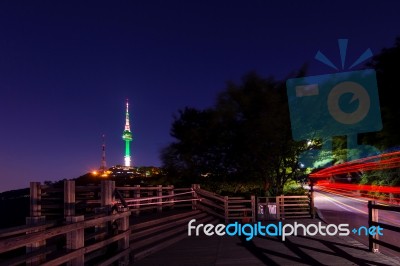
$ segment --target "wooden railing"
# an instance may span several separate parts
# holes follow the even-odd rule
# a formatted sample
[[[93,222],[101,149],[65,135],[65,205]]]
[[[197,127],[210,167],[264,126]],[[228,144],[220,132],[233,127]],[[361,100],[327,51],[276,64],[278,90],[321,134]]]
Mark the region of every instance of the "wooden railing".
[[[117,190],[123,198],[127,205],[133,212],[134,214],[139,215],[143,211],[153,210],[157,210],[157,212],[162,212],[163,208],[169,209],[191,207],[192,203],[192,190],[189,188],[174,188],[174,186],[169,186],[141,187],[140,185],[136,185],[132,187],[127,186],[121,187],[116,187]]]
[[[154,187],[136,185],[130,186],[113,187],[117,192],[125,201],[134,214],[138,215],[142,212],[157,210],[159,212],[166,208],[169,209],[191,207],[192,203],[192,190],[189,188],[174,188],[174,186],[152,186]],[[63,208],[64,208],[64,187],[53,187],[37,183],[36,186],[39,194],[36,197],[40,204],[42,216],[46,216],[46,220],[60,220],[64,218]],[[101,185],[90,185],[86,186],[75,186],[75,214],[86,215],[90,213],[95,213],[103,207],[101,199],[102,195],[102,190]]]
[[[277,219],[294,218],[309,218],[313,217],[313,210],[310,197],[306,195],[307,196],[285,196],[281,195],[283,196],[278,196],[276,201],[277,203]]]
[[[42,200],[42,195],[50,191],[54,192],[57,190],[46,187],[42,188],[41,184],[33,181],[30,186],[30,216],[26,220],[26,225],[7,229],[0,231],[0,251],[2,259],[0,263],[4,265],[18,265],[22,264],[33,265],[59,265],[65,263],[69,265],[81,265],[90,261],[97,261],[101,266],[101,261],[112,262],[118,260],[122,262],[129,260],[125,251],[129,248],[129,239],[130,235],[129,222],[130,211],[126,208],[112,208],[114,200],[113,181],[104,181],[101,185],[101,200],[97,204],[101,206],[96,213],[81,215],[76,212],[76,189],[74,181],[65,181],[63,189],[53,196],[59,207],[59,213],[63,213],[63,220],[53,220],[51,214],[49,221],[42,211],[42,203],[48,204]],[[104,254],[113,248],[113,254],[105,259]],[[60,194],[63,199],[62,205],[58,201]]]
[[[99,185],[83,187],[75,185],[75,181],[65,181],[63,188],[44,186],[37,182],[31,182],[30,187],[30,216],[26,218],[26,225],[0,230],[0,265],[58,265],[62,264],[73,265],[108,265],[117,261],[121,264],[127,265],[131,258],[140,258],[185,236],[187,222],[194,217],[199,222],[215,222],[215,216],[227,223],[232,221],[255,222],[255,196],[248,199],[240,197],[224,197],[208,191],[201,189],[199,185],[194,185],[190,188],[176,188],[168,186],[143,187],[139,186],[129,187],[115,187],[115,182],[106,180]],[[165,209],[188,208],[184,211],[164,218],[159,216],[154,220],[134,224],[136,217],[130,220],[131,214],[137,214],[145,212],[159,213]]]
[[[258,219],[263,220],[285,219],[292,218],[315,218],[315,213],[313,201],[313,195],[312,191],[307,195],[301,196],[285,196],[283,195],[275,197],[261,197],[257,198]]]
[[[385,223],[379,222],[379,214],[378,210],[382,210],[384,211],[400,213],[400,206],[395,206],[381,205],[374,201],[368,201],[368,224],[370,229],[373,226],[388,230],[395,232],[400,232],[400,227],[392,225]],[[379,235],[377,230],[374,230],[374,234],[369,234],[369,250],[372,252],[379,252],[379,247],[380,245],[398,252],[400,252],[400,247],[396,244],[389,243],[379,240]]]
[[[256,203],[255,196],[251,196],[250,200],[243,197],[237,197],[221,196],[217,194],[201,189],[199,185],[195,184],[192,188],[195,193],[193,196],[199,200],[193,204],[197,208],[207,212],[225,221],[226,224],[232,221],[255,222],[255,215]]]
[[[26,225],[0,230],[0,264],[9,265],[25,264],[30,265],[58,265],[66,262],[71,265],[82,265],[93,260],[100,265],[110,263],[117,260],[126,261],[129,254],[133,249],[129,240],[134,239],[130,233],[129,222],[129,217],[131,213],[149,212],[155,210],[159,212],[167,208],[191,207],[193,201],[191,188],[181,189],[176,189],[172,186],[164,187],[160,186],[152,187],[115,187],[115,181],[102,181],[100,185],[86,186],[75,186],[75,181],[64,181],[64,187],[54,187],[42,185],[37,182],[30,183],[30,215],[26,220]],[[102,263],[105,252],[113,248],[112,256],[108,256]]]

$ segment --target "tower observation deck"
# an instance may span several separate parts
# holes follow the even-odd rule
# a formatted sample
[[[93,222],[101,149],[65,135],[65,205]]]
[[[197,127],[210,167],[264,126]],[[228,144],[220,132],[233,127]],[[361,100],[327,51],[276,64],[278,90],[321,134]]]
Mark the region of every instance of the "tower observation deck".
[[[128,100],[127,98],[126,105],[126,115],[125,128],[123,132],[122,138],[125,142],[125,147],[124,166],[127,167],[131,167],[131,161],[130,146],[130,142],[134,139],[130,130],[129,111],[129,105]]]

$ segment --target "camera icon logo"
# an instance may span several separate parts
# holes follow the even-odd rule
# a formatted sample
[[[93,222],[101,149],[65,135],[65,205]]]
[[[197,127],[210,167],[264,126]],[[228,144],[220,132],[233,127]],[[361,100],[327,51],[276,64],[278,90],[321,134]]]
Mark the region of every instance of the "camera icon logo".
[[[358,83],[351,81],[345,81],[335,86],[331,91],[328,96],[328,108],[329,112],[334,119],[340,123],[345,124],[354,124],[359,122],[365,118],[369,111],[370,107],[370,98],[368,92]],[[342,110],[339,104],[340,97],[346,93],[349,93],[353,95],[350,103],[357,99],[360,101],[359,106],[355,111],[351,113],[347,113]]]
[[[306,140],[319,138],[321,139],[353,134],[377,131],[382,129],[378,94],[375,70],[369,70],[356,71],[324,75],[290,79],[286,82],[292,130],[294,140]]]
[[[332,137],[337,136],[347,136],[347,149],[358,150],[358,155],[348,153],[348,159],[354,159],[374,154],[378,152],[374,147],[368,146],[358,145],[357,140],[357,134],[362,133],[380,131],[382,128],[382,123],[380,111],[378,90],[375,71],[371,69],[351,71],[289,79],[286,83],[292,131],[293,139],[298,141],[303,140],[322,139],[324,144],[323,151],[327,153],[332,152]],[[339,40],[339,46],[342,57],[342,66],[344,69],[345,52],[347,45],[347,40]],[[321,52],[318,52],[315,58],[330,66],[337,69]],[[372,55],[369,48],[350,68]],[[306,155],[310,158],[310,152]],[[312,157],[316,157],[314,150],[314,155]]]

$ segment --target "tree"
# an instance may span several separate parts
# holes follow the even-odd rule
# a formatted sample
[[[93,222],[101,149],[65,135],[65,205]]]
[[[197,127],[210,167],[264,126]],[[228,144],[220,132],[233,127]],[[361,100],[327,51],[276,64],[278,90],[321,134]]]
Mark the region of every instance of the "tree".
[[[210,109],[201,111],[193,108],[186,108],[183,110],[179,111],[179,117],[176,117],[171,130],[171,134],[177,141],[172,143],[162,151],[162,158],[165,168],[170,175],[177,177],[176,181],[186,184],[198,182],[200,176],[211,173],[214,177],[225,170],[221,170],[224,166],[221,162],[222,158],[216,158],[224,152],[216,150],[223,147],[215,143],[223,144],[219,140],[219,134],[217,134],[219,128],[215,111]]]
[[[400,125],[397,118],[400,116],[400,107],[398,109],[400,92],[398,87],[400,72],[399,62],[400,60],[400,38],[396,38],[394,47],[384,49],[377,55],[367,65],[375,69],[377,74],[377,78],[380,104],[382,118],[383,128],[380,132],[374,133],[369,133],[364,136],[363,141],[376,146],[384,150],[395,146],[399,146],[400,142]]]
[[[285,85],[272,79],[263,79],[253,72],[243,77],[242,84],[228,83],[226,90],[218,96],[216,105],[212,108],[202,111],[191,108],[187,108],[180,112],[172,125],[171,134],[176,140],[165,149],[162,154],[162,159],[166,168],[170,173],[180,177],[180,180],[194,181],[203,180],[236,183],[238,188],[244,184],[253,183],[274,195],[282,193],[284,184],[291,178],[295,179],[301,171],[297,157],[306,147],[304,142],[294,142],[291,135],[290,122]]]

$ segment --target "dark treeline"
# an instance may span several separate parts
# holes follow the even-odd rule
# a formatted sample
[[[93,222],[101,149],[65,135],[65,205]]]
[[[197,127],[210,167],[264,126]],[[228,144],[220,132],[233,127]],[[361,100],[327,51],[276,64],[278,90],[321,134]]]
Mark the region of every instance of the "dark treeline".
[[[290,123],[286,95],[285,83],[280,82],[270,78],[264,79],[253,72],[243,77],[241,84],[228,83],[226,90],[218,96],[215,106],[206,110],[199,110],[192,108],[186,108],[180,111],[172,126],[171,135],[177,140],[163,151],[162,157],[166,170],[170,176],[177,177],[177,182],[188,183],[198,182],[206,185],[223,186],[223,190],[232,190],[236,192],[244,187],[262,188],[263,191],[270,191],[275,194],[283,192],[283,186],[289,178],[296,179],[303,172],[298,166],[297,156],[305,149],[305,143],[292,141]]]
[[[187,107],[179,111],[172,125],[171,136],[176,140],[163,150],[161,157],[171,183],[186,185],[197,182],[219,191],[250,191],[259,194],[277,195],[283,192],[285,183],[290,180],[300,180],[308,172],[313,169],[302,169],[298,160],[298,154],[308,149],[320,148],[321,143],[317,140],[311,146],[304,142],[295,142],[292,138],[285,81],[277,81],[272,78],[264,78],[255,73],[249,73],[243,77],[240,84],[228,82],[225,90],[217,96],[216,104],[210,108],[203,110]],[[359,144],[373,145],[382,151],[395,148],[400,142],[400,126],[397,119],[400,115],[399,100],[399,91],[397,79],[400,75],[400,39],[397,39],[394,47],[383,50],[366,64],[365,68],[374,68],[377,73],[378,86],[383,126],[382,131],[375,133],[366,133],[359,137]],[[333,163],[339,163],[346,159],[345,144],[346,138],[338,136],[333,139],[335,149]],[[293,76],[301,77],[308,75],[303,69]],[[363,179],[367,184],[374,181]],[[377,177],[381,183],[383,177]]]

